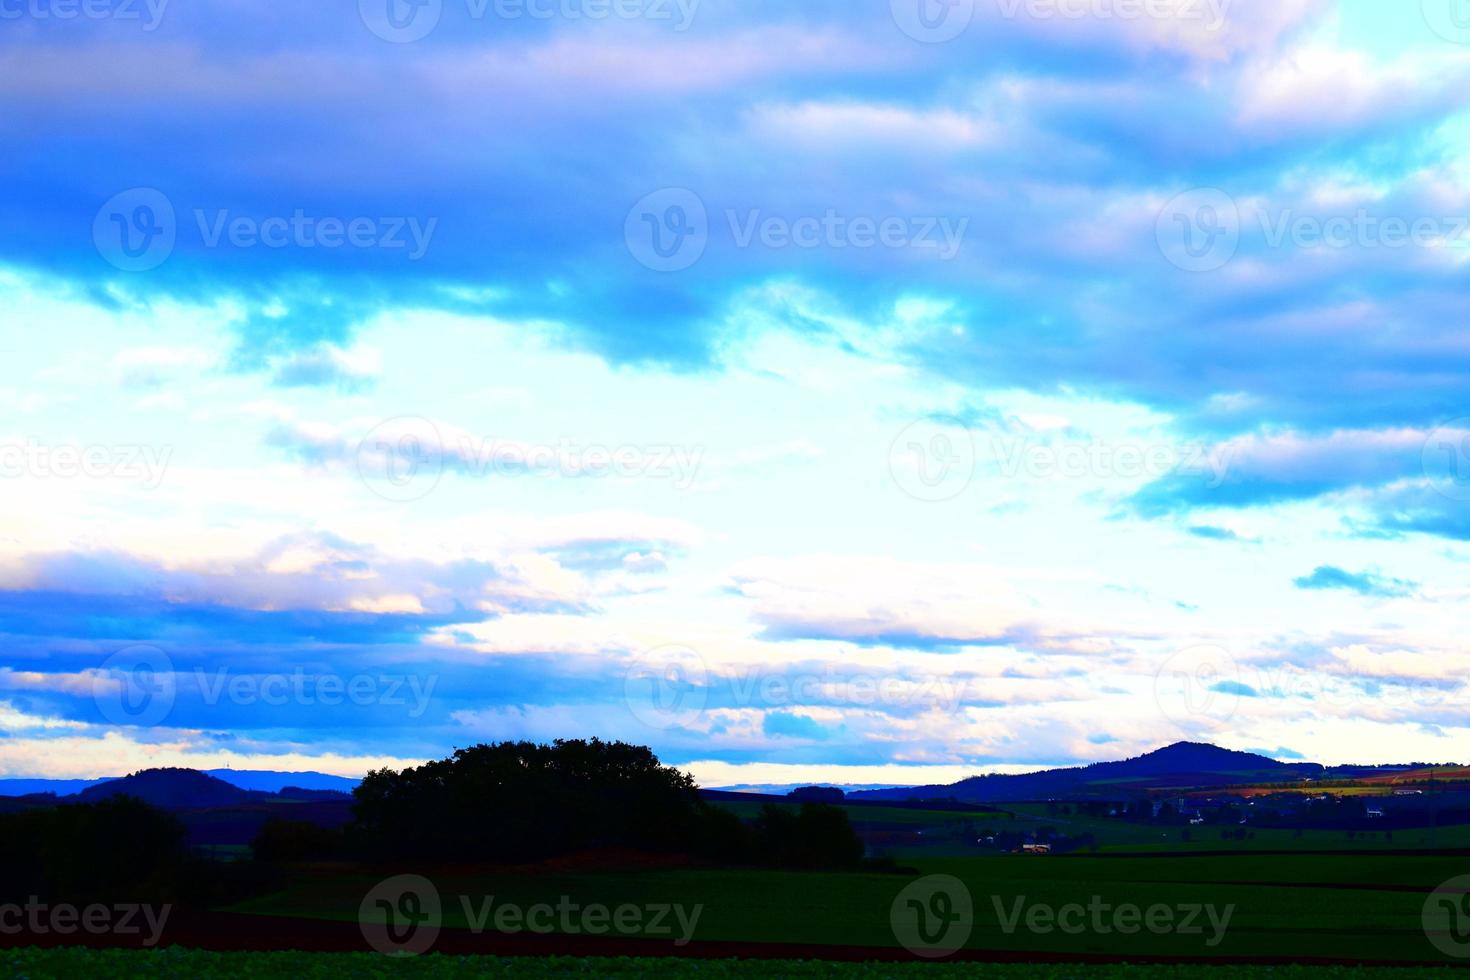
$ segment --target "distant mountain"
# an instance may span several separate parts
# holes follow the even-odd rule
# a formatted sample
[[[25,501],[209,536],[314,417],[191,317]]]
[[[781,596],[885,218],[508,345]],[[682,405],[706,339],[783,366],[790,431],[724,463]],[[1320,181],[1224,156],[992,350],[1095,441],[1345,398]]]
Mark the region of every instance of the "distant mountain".
[[[205,774],[242,789],[278,794],[287,787],[295,787],[300,790],[324,791],[329,790],[350,794],[361,780],[315,772],[289,772],[219,769],[212,769]],[[38,778],[0,779],[0,799],[50,793],[60,797],[68,797],[104,783],[115,781],[116,776],[97,779],[50,779]]]
[[[1013,775],[988,775],[972,777],[953,784],[851,792],[848,798],[862,800],[954,799],[966,802],[1016,802],[1035,800],[1116,796],[1121,793],[1192,787],[1218,787],[1255,781],[1285,782],[1322,775],[1325,767],[1310,763],[1284,763],[1261,755],[1224,749],[1209,744],[1180,742],[1133,759]]]
[[[109,780],[103,779],[42,779],[18,778],[16,779],[0,779],[0,798],[19,797],[37,794],[53,794],[57,796],[69,796]]]
[[[108,781],[84,790],[73,799],[77,802],[93,802],[119,795],[128,795],[165,809],[186,809],[231,806],[268,800],[271,794],[246,790],[196,770],[173,768],[164,768],[141,771],[119,779]]]
[[[220,769],[205,770],[208,775],[244,789],[278,793],[289,786],[304,790],[333,790],[349,794],[362,780],[315,772],[287,772]]]
[[[724,792],[779,797],[783,797],[795,790],[814,785],[810,783],[783,783],[781,784],[738,784],[710,787]],[[891,783],[874,783],[858,784],[836,783],[818,783],[817,786],[836,788],[848,794],[861,790],[900,788]]]

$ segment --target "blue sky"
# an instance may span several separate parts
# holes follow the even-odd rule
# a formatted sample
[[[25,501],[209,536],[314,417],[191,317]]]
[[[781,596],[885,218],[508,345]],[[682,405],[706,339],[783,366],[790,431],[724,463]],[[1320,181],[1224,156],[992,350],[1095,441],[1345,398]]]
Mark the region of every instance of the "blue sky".
[[[1470,347],[1463,328],[1470,254],[1470,28],[1456,3],[1204,0],[830,0],[479,0],[287,2],[0,0],[0,610],[0,775],[99,776],[160,764],[363,773],[492,739],[597,736],[643,742],[712,785],[808,781],[911,782],[1132,755],[1183,738],[1324,761],[1458,760],[1470,713],[1463,642],[1470,534]]]

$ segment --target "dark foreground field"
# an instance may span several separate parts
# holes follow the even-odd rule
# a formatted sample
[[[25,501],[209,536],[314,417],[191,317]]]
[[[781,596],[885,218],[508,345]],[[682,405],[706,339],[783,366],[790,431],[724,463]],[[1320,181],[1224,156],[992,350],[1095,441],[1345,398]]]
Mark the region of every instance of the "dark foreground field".
[[[957,955],[1000,960],[1024,956],[1153,960],[1320,962],[1411,965],[1458,962],[1435,947],[1424,931],[1425,900],[1445,880],[1470,871],[1470,858],[1448,855],[1243,854],[1227,856],[1160,856],[949,857],[916,860],[908,873],[816,873],[706,869],[603,871],[596,873],[445,870],[432,876],[444,902],[440,950],[515,952],[515,948],[486,946],[496,935],[470,936],[465,908],[487,896],[523,906],[557,902],[562,895],[582,903],[680,903],[704,907],[691,943],[684,946],[636,933],[602,939],[634,944],[631,949],[571,946],[566,951],[598,955],[604,952],[679,956],[740,955],[739,944],[812,951],[801,955],[888,959],[907,955],[896,938],[891,917],[895,898],[908,883],[927,875],[950,875],[963,882],[973,900],[973,929]],[[360,869],[301,869],[282,889],[230,909],[239,919],[261,916],[324,929],[357,924],[359,901],[379,876]],[[1149,932],[1034,930],[1006,919],[1019,907],[1083,905],[1096,900],[1112,905],[1229,908],[1229,925],[1221,932],[1203,928]],[[556,942],[556,937],[521,935],[500,940]]]
[[[346,956],[369,948],[361,905],[385,872],[349,865],[298,866],[270,893],[217,910],[174,910],[156,948],[89,952],[66,949],[77,937],[0,935],[2,975],[66,975],[65,964],[97,962],[80,975],[208,975],[208,968],[233,975],[240,964],[303,975],[391,975],[435,975],[473,969],[513,975],[557,975],[596,961],[599,972],[622,961],[626,969],[722,976],[738,970],[729,960],[765,961],[753,972],[789,973],[784,961],[823,959],[838,965],[806,968],[814,977],[864,964],[872,976],[903,975],[919,958],[903,947],[895,926],[901,891],[936,874],[962,883],[973,904],[973,925],[943,958],[949,966],[1018,976],[1105,976],[1117,964],[1152,964],[1163,977],[1185,963],[1292,976],[1284,963],[1333,967],[1440,968],[1470,963],[1435,947],[1422,917],[1427,900],[1442,882],[1470,869],[1466,856],[1417,854],[1337,855],[1244,854],[1225,856],[1178,855],[931,858],[897,873],[821,873],[692,868],[604,868],[600,870],[425,868],[443,904],[427,959],[413,966],[376,954]],[[698,926],[685,941],[636,929],[510,931],[476,925],[467,912],[490,900],[523,908],[568,900],[582,906],[699,906]],[[1013,918],[1016,909],[1093,904],[1178,909],[1204,904],[1228,911],[1228,926],[1216,931],[1202,915],[1193,929],[1144,930],[1031,928]],[[139,938],[93,936],[93,946],[138,947]],[[283,950],[305,952],[251,959],[254,954]],[[25,952],[29,947],[60,947],[53,951]]]
[[[54,950],[14,950],[0,953],[0,973],[33,979],[82,977],[135,978],[289,977],[298,980],[319,978],[576,977],[677,977],[914,978],[983,976],[1000,980],[1103,980],[1126,977],[1144,980],[1256,980],[1313,980],[1333,978],[1391,978],[1395,980],[1426,980],[1444,975],[1438,970],[1340,967],[1251,967],[1205,968],[1194,966],[1086,965],[831,963],[808,961],[758,961],[724,960],[679,961],[620,958],[523,957],[519,958],[432,956],[394,960],[373,954],[217,953],[175,949],[152,951],[97,951],[71,948]]]

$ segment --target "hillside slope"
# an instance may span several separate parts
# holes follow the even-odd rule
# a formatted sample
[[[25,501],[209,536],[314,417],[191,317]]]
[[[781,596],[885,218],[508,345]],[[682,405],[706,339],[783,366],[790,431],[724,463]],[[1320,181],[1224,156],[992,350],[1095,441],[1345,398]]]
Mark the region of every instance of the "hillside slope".
[[[1002,802],[1116,795],[1121,791],[1133,792],[1174,787],[1213,787],[1260,780],[1287,781],[1321,774],[1324,767],[1309,763],[1285,763],[1252,753],[1229,750],[1202,743],[1181,742],[1132,759],[1022,774],[977,776],[952,784],[865,791],[850,794],[853,798],[892,800],[951,798],[966,802]]]

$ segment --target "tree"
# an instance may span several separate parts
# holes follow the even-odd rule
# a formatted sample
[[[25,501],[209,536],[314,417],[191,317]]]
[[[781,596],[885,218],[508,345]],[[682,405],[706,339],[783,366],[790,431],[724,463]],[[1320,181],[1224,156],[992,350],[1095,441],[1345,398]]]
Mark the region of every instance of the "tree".
[[[531,859],[599,847],[628,847],[660,851],[686,849],[696,841],[704,808],[690,776],[662,764],[647,747],[597,740],[559,740],[549,746],[526,742],[481,745],[456,751],[451,758],[397,772],[385,769],[370,773],[354,791],[357,828],[374,852],[394,856],[465,860]]]
[[[759,864],[803,870],[833,870],[856,867],[863,858],[864,846],[853,830],[846,812],[835,807],[809,803],[794,811],[786,807],[766,805],[755,822],[755,856]]]
[[[272,819],[264,824],[251,845],[256,860],[272,864],[285,862],[328,859],[342,855],[345,848],[344,837],[340,829],[321,826],[307,821]]]

